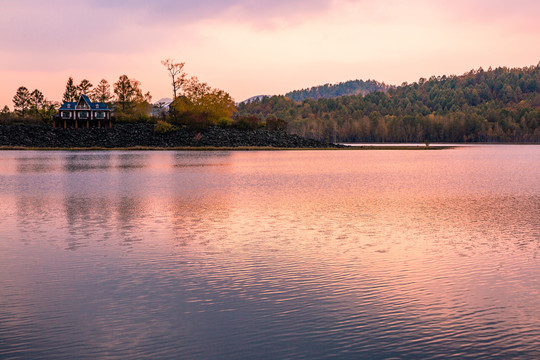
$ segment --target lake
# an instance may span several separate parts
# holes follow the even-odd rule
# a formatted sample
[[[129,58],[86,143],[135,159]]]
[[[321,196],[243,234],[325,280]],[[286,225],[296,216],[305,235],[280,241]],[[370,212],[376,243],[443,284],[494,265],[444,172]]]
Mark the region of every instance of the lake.
[[[481,145],[434,151],[383,150],[219,152],[143,151],[64,152],[0,151],[0,359],[180,359],[357,359],[540,358],[540,146],[515,145]]]

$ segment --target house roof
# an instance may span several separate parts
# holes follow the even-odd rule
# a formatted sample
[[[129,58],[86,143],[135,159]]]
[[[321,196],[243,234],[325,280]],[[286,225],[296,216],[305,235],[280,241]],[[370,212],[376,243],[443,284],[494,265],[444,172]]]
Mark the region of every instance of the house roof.
[[[77,104],[80,102],[81,98],[89,105],[91,110],[111,111],[110,110],[106,104],[102,102],[91,102],[87,95],[82,94],[80,100],[76,102],[67,102],[63,103],[61,107],[57,110],[75,110]],[[84,109],[87,110],[89,109]]]
[[[87,95],[83,94],[82,93],[81,98],[90,106],[92,103]],[[82,99],[79,99],[79,103],[80,101]]]
[[[58,109],[61,110],[74,110],[77,103],[78,102],[66,102]]]

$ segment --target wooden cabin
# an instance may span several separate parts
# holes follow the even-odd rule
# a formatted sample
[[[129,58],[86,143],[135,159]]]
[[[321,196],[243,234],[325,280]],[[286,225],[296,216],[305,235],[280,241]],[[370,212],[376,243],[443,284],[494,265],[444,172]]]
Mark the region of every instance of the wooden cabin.
[[[84,127],[88,128],[93,127],[112,127],[111,111],[105,103],[101,102],[91,102],[87,95],[81,95],[77,102],[66,102],[58,109],[59,113],[54,118],[53,126],[66,128],[71,127],[77,128]]]

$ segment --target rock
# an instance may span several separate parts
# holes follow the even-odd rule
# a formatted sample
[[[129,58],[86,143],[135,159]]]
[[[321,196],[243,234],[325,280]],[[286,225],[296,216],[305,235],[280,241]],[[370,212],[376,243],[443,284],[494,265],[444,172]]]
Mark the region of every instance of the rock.
[[[53,128],[46,125],[32,125],[26,124],[0,125],[0,146],[18,146],[44,148],[100,147],[107,148],[132,147],[158,147],[162,148],[175,147],[272,147],[295,148],[334,148],[343,146],[316,141],[278,131],[270,131],[266,129],[248,130],[243,130],[213,126],[203,130],[197,130],[184,128],[164,134],[154,133],[154,124],[140,123],[131,124],[115,124],[112,129],[98,128],[85,128],[73,129]]]

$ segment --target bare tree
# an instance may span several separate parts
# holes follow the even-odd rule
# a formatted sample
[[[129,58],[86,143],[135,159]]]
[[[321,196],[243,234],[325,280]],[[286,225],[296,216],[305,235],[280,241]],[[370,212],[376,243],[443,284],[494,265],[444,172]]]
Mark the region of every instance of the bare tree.
[[[173,101],[177,96],[177,91],[181,89],[185,81],[186,74],[183,70],[185,63],[181,62],[182,63],[176,63],[171,59],[161,60],[162,65],[166,67],[172,80],[173,94]]]

